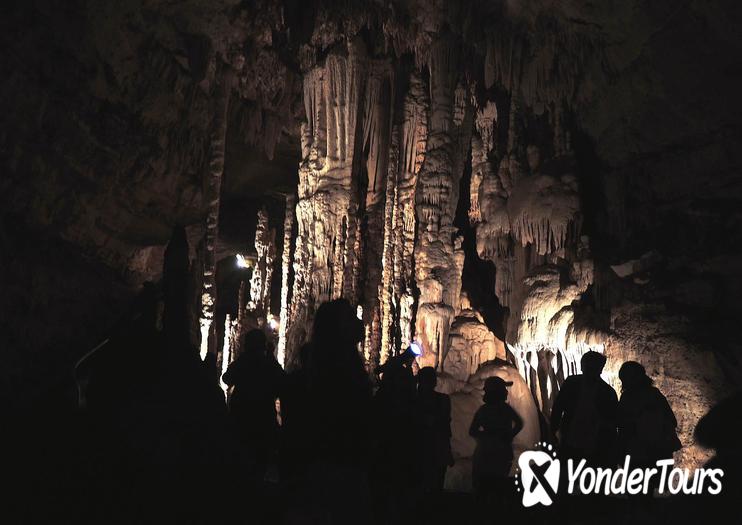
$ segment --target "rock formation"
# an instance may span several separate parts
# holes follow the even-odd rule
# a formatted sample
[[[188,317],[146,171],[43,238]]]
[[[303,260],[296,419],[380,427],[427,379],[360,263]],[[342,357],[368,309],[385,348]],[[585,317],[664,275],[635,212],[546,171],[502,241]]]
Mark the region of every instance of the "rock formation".
[[[286,352],[286,341],[289,318],[290,269],[292,254],[292,238],[294,222],[295,204],[295,196],[292,194],[286,196],[285,209],[285,214],[283,226],[284,235],[283,240],[281,274],[281,286],[278,341],[277,348],[277,361],[283,366],[285,362]]]
[[[275,229],[270,228],[268,214],[265,207],[258,212],[255,239],[256,261],[254,265],[250,282],[250,300],[245,307],[264,323],[267,316],[270,312],[270,295],[275,255]]]
[[[205,253],[204,258],[202,307],[201,316],[199,320],[201,332],[201,345],[200,350],[201,360],[205,359],[208,352],[216,353],[215,342],[215,335],[211,330],[214,319],[214,314],[216,303],[216,288],[215,284],[216,262],[216,245],[218,237],[218,228],[221,194],[221,184],[224,167],[225,146],[227,127],[227,115],[232,88],[233,75],[227,64],[220,80],[216,84],[214,102],[216,106],[209,147],[209,168],[205,195],[207,202],[207,209],[206,232],[204,240]]]

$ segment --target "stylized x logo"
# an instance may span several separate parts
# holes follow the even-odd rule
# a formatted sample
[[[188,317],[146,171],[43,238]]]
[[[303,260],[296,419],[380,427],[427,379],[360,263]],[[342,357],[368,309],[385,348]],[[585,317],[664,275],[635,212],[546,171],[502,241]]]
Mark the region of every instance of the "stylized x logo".
[[[544,451],[535,450],[524,452],[519,456],[518,463],[523,491],[523,503],[524,507],[530,507],[539,503],[543,505],[550,505],[555,501],[560,471],[560,460],[552,458],[550,454]]]
[[[528,464],[534,476],[529,489],[530,492],[534,492],[539,484],[553,502],[556,498],[556,494],[550,483],[546,477],[546,473],[552,465],[552,460],[547,458],[541,465],[538,465],[534,459],[531,459]]]

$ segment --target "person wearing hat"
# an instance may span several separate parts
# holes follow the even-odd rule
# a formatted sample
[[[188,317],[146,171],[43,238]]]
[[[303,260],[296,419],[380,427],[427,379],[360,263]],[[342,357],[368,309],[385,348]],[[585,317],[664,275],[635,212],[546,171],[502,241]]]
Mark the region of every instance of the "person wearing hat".
[[[507,402],[507,387],[514,384],[497,376],[493,376],[486,379],[484,386],[483,406],[478,409],[470,425],[469,434],[477,441],[472,463],[472,474],[473,488],[482,507],[488,506],[497,498],[502,498],[507,492],[508,477],[513,459],[512,443],[514,438],[523,428],[523,420]]]

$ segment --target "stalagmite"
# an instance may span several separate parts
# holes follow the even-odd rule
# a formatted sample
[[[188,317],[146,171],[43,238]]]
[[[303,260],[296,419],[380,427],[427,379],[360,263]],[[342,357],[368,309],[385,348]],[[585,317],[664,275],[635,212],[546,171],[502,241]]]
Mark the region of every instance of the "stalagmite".
[[[455,168],[456,154],[454,109],[457,72],[454,68],[458,51],[456,44],[451,39],[442,38],[431,47],[429,58],[430,84],[430,127],[425,160],[419,174],[416,195],[416,214],[419,225],[415,248],[415,278],[420,292],[415,329],[417,336],[423,344],[424,352],[419,360],[422,366],[427,365],[442,369],[448,344],[449,329],[459,298],[461,273],[458,267],[456,253],[460,248],[460,240],[457,248],[453,240],[455,229],[452,224],[457,200],[459,179],[462,173]],[[466,97],[459,97],[459,103],[466,103]]]
[[[286,341],[289,318],[289,294],[290,286],[289,281],[292,250],[292,237],[294,221],[294,216],[295,198],[293,194],[286,195],[286,208],[283,229],[284,233],[282,258],[280,307],[279,328],[277,350],[277,360],[281,366],[285,366],[286,348]]]
[[[264,207],[258,212],[255,239],[254,243],[257,255],[250,282],[250,300],[247,305],[247,309],[252,312],[256,317],[264,322],[266,318],[270,313],[270,296],[273,268],[273,264],[275,257],[275,230],[270,228],[267,211]]]
[[[220,358],[220,370],[219,383],[224,393],[225,399],[228,397],[228,392],[229,386],[223,382],[222,377],[226,372],[233,359],[233,352],[235,335],[236,323],[231,320],[231,316],[227,313],[225,320],[223,346]]]
[[[466,294],[462,293],[460,310],[452,324],[450,334],[450,347],[444,365],[445,373],[457,380],[466,382],[484,364],[499,359],[504,361],[506,356],[504,344],[488,329],[481,314],[473,309]]]
[[[359,259],[365,262],[363,276],[364,287],[363,292],[364,324],[368,329],[368,336],[364,343],[366,361],[374,364],[380,361],[382,323],[383,317],[379,289],[382,284],[385,244],[385,204],[387,192],[388,167],[393,99],[393,76],[389,61],[373,61],[369,63],[369,73],[364,100],[363,143],[362,149],[366,154],[366,167],[367,185],[365,189],[365,233],[363,246]]]
[[[215,337],[211,329],[214,318],[216,302],[216,287],[215,283],[216,261],[215,251],[218,235],[218,224],[222,177],[224,168],[225,143],[227,124],[227,112],[231,93],[233,74],[229,66],[225,66],[221,81],[217,85],[215,99],[216,111],[211,133],[209,155],[209,171],[207,177],[207,187],[205,193],[208,206],[204,261],[203,288],[199,323],[201,332],[200,355],[203,361],[208,352],[216,353],[214,346]]]
[[[394,276],[394,259],[395,241],[401,244],[401,239],[395,239],[395,227],[396,189],[398,181],[399,159],[399,142],[400,130],[396,125],[392,131],[389,153],[385,201],[382,264],[382,277],[379,289],[379,296],[381,319],[381,333],[379,363],[383,364],[394,354],[393,341],[393,331],[394,318],[393,306],[394,290],[393,286]]]
[[[428,121],[429,101],[424,83],[418,74],[414,72],[410,75],[408,91],[403,104],[404,111],[399,156],[399,177],[396,189],[393,223],[395,240],[394,263],[394,301],[397,306],[397,316],[399,327],[401,348],[406,348],[412,340],[414,328],[413,324],[414,310],[414,249],[416,225],[415,197],[419,173],[424,162],[428,136]]]
[[[239,346],[239,342],[243,334],[249,329],[247,311],[247,303],[246,299],[247,289],[246,282],[242,280],[239,287],[238,296],[237,316],[234,322],[234,328],[231,333],[232,343],[233,357],[236,357],[240,349]]]

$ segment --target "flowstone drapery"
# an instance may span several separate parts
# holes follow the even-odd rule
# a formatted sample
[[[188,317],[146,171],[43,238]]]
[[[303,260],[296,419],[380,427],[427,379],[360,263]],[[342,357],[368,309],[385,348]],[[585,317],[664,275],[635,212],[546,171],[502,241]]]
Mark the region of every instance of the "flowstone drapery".
[[[581,217],[579,184],[572,172],[572,154],[566,147],[570,143],[561,125],[561,110],[553,109],[549,115],[551,143],[529,144],[520,124],[524,118],[518,93],[511,97],[505,154],[498,159],[491,144],[492,126],[506,125],[497,121],[497,109],[478,113],[475,137],[472,141],[472,165],[470,222],[476,229],[476,247],[479,257],[493,261],[496,268],[495,295],[509,314],[506,329],[509,352],[542,408],[548,413],[559,386],[566,376],[579,372],[579,358],[588,349],[603,351],[602,337],[597,331],[576,328],[574,321],[575,307],[593,281],[593,269],[587,237],[580,235]],[[542,150],[551,150],[553,157],[546,162],[542,157]]]
[[[364,90],[363,75],[364,53],[360,44],[349,43],[343,54],[330,54],[322,66],[316,66],[306,72],[304,79],[304,102],[307,120],[302,126],[302,159],[299,170],[298,200],[296,214],[298,229],[293,267],[294,277],[291,312],[288,317],[287,360],[291,361],[306,335],[306,330],[315,306],[324,301],[344,296],[356,302],[359,267],[357,244],[359,224],[357,213],[359,202],[357,196],[358,180],[352,176],[355,163],[358,119]]]
[[[574,175],[562,104],[552,95],[541,97],[534,111],[533,93],[524,93],[523,78],[493,55],[485,63],[496,65],[485,83],[504,87],[507,97],[480,89],[460,68],[460,44],[455,36],[442,34],[433,38],[412,67],[392,58],[372,58],[359,38],[349,38],[344,45],[333,47],[320,62],[306,61],[303,84],[305,114],[296,211],[297,232],[292,253],[282,257],[293,264],[282,277],[286,296],[291,275],[291,301],[281,316],[279,352],[289,366],[298,347],[307,338],[314,310],[321,302],[343,296],[358,308],[367,332],[361,349],[370,371],[417,339],[424,349],[418,363],[465,381],[485,362],[507,359],[520,370],[542,408],[547,408],[562,379],[575,371],[581,351],[598,346],[595,334],[588,338],[574,327],[574,306],[592,283],[588,241],[580,237],[580,187]],[[493,334],[494,329],[466,298],[462,302],[462,276],[465,259],[462,232],[454,223],[459,203],[459,186],[469,160],[471,165],[468,218],[476,233],[477,256],[495,263],[496,276],[493,294],[505,312],[505,342]],[[517,44],[513,60],[525,60]]]

